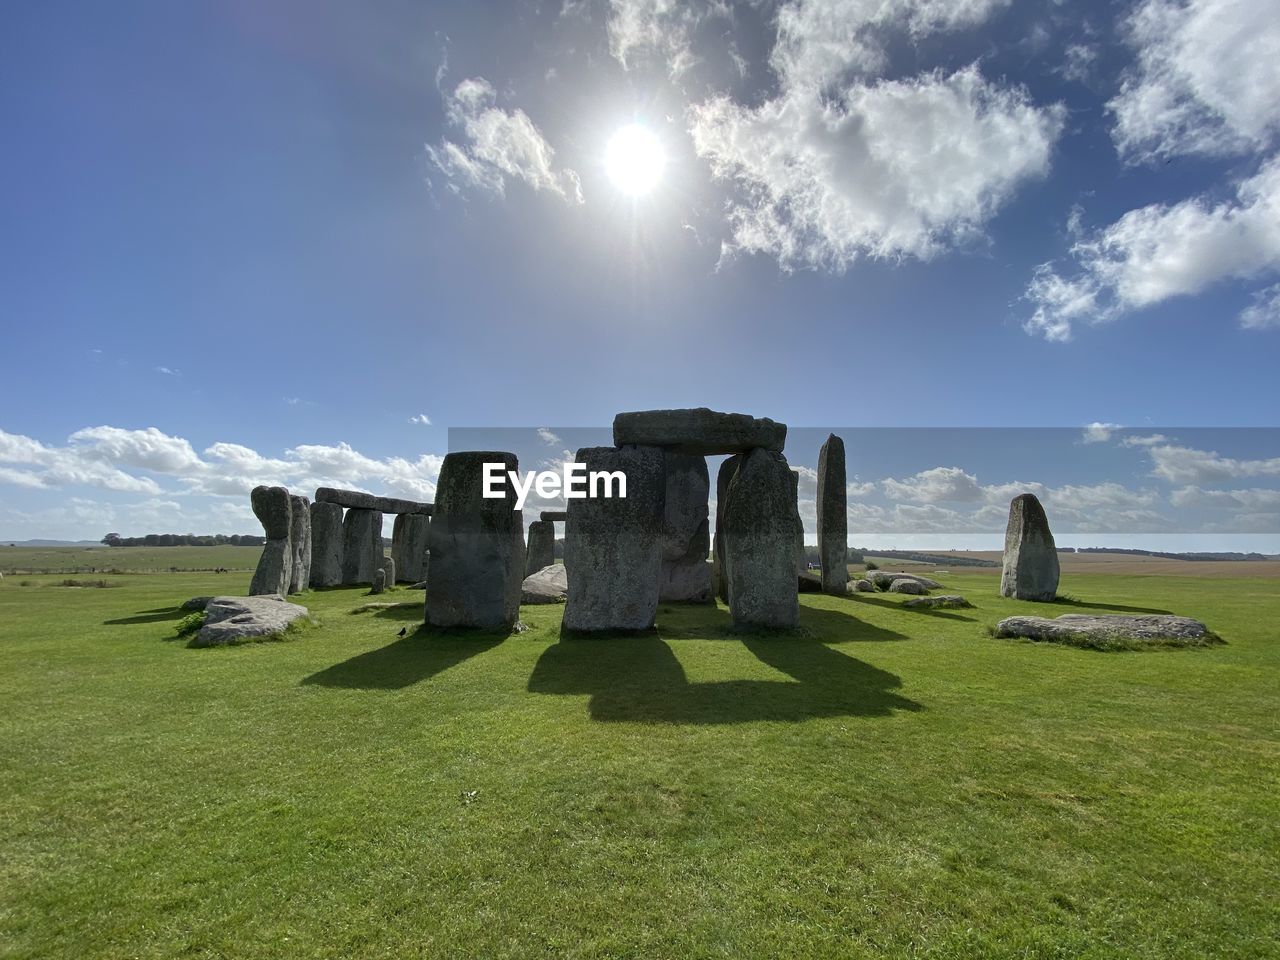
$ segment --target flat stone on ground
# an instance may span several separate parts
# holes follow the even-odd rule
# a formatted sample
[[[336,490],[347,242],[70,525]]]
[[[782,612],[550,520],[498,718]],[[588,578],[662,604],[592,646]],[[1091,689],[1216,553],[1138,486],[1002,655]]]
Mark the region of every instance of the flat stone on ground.
[[[863,578],[857,580],[851,581],[848,587],[849,592],[872,592],[876,589],[874,584],[870,579]]]
[[[928,593],[928,588],[923,584],[914,579],[906,578],[897,578],[892,581],[889,586],[887,592],[903,594],[918,595],[922,595]]]
[[[279,594],[245,597],[220,596],[211,598],[205,609],[206,621],[190,644],[193,648],[240,643],[280,635],[293,622],[308,615],[307,607],[287,602]]]
[[[563,564],[553,564],[544,567],[525,578],[522,585],[522,604],[538,604],[561,603],[567,599],[567,580],[566,569]]]
[[[957,595],[938,595],[936,596],[921,596],[905,601],[902,605],[909,608],[969,608],[973,606],[964,597]]]
[[[996,637],[1057,641],[1073,641],[1082,637],[1099,640],[1203,640],[1211,643],[1215,639],[1203,622],[1191,618],[1169,615],[1130,615],[1066,614],[1053,619],[1033,616],[1015,616],[1000,621],[996,628]]]
[[[942,587],[940,583],[929,578],[904,572],[874,570],[866,573],[864,578],[871,582],[877,589],[886,590],[896,580],[913,580],[928,589],[935,589]]]
[[[775,453],[783,451],[787,429],[785,425],[766,418],[755,418],[745,414],[716,412],[706,408],[685,408],[617,413],[613,426],[615,446],[631,444],[659,446],[685,453],[707,456],[744,452],[759,447]]]

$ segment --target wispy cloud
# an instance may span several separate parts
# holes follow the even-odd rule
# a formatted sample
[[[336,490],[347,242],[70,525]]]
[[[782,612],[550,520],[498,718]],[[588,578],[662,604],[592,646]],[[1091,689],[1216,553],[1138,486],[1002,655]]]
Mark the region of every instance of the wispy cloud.
[[[410,417],[408,421],[410,423],[427,426],[431,426],[431,420],[424,412]]]

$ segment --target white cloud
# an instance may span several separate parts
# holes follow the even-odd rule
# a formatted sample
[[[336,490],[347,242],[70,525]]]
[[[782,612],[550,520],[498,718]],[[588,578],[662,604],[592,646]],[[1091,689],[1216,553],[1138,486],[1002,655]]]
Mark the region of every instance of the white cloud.
[[[1235,511],[1266,512],[1280,511],[1280,490],[1260,488],[1208,491],[1196,486],[1192,485],[1175,489],[1171,494],[1170,499],[1174,506],[1191,508],[1226,509]]]
[[[1280,284],[1275,284],[1254,294],[1254,303],[1241,312],[1240,321],[1242,328],[1257,330],[1280,328]]]
[[[725,254],[761,252],[774,257],[783,268],[810,267],[843,270],[862,255],[893,259],[908,256],[927,258],[952,245],[980,236],[982,226],[1009,198],[1022,181],[1046,173],[1051,149],[1063,122],[1061,107],[1036,108],[1025,90],[988,83],[974,65],[952,74],[930,73],[907,79],[851,83],[827,97],[813,86],[787,85],[780,97],[749,108],[721,95],[690,109],[690,130],[697,153],[710,161],[714,176],[733,183],[740,191],[729,212],[731,238],[724,243]],[[826,66],[789,66],[784,69],[825,75]]]
[[[1114,431],[1121,428],[1119,424],[1099,422],[1094,422],[1083,427],[1081,442],[1085,444],[1104,442],[1109,441]]]
[[[421,425],[427,426],[431,425],[431,420],[425,413],[416,415],[410,417],[408,422]]]
[[[1152,475],[1175,484],[1195,485],[1257,477],[1280,476],[1280,458],[1248,460],[1220,456],[1217,452],[1200,450],[1169,442],[1160,442],[1146,445],[1153,464]]]
[[[1256,0],[1144,0],[1125,24],[1129,42],[1137,51],[1137,64],[1124,77],[1119,94],[1107,105],[1115,120],[1113,138],[1122,156],[1138,162],[1184,154],[1223,156],[1265,148],[1280,131],[1280,19],[1273,4]]]
[[[540,441],[548,445],[562,445],[564,441],[547,427],[538,427],[537,434]]]
[[[583,202],[576,172],[568,169],[558,171],[553,167],[554,151],[537,127],[523,110],[506,111],[495,106],[496,92],[491,84],[483,78],[471,78],[461,81],[446,102],[448,118],[453,125],[460,128],[465,139],[464,145],[443,139],[438,147],[427,146],[427,158],[446,176],[455,192],[470,186],[502,194],[507,178],[523,180],[536,190],[546,190],[578,203]]]
[[[1059,341],[1070,339],[1074,324],[1105,322],[1128,310],[1146,307],[1174,297],[1197,293],[1228,278],[1247,279],[1280,270],[1280,158],[1273,158],[1251,177],[1238,185],[1234,200],[1214,203],[1201,196],[1170,205],[1154,204],[1130,211],[1116,222],[1077,241],[1070,250],[1079,269],[1075,276],[1064,278],[1049,264],[1039,266],[1024,297],[1036,307],[1025,329]],[[1265,305],[1257,316],[1265,319]],[[1255,314],[1241,320],[1248,325]]]
[[[693,33],[700,23],[712,16],[731,17],[727,3],[684,0],[609,0],[610,14],[607,27],[610,53],[627,70],[644,60],[665,64],[672,79],[680,76],[697,63],[698,58],[693,51]]]
[[[923,503],[952,502],[975,502],[983,499],[984,493],[975,476],[957,467],[935,467],[901,480],[890,478],[883,481],[884,493],[892,500],[902,500]]]
[[[861,482],[853,481],[846,484],[846,496],[852,498],[860,498],[868,496],[874,493],[878,486],[873,482]]]
[[[177,369],[164,366],[156,366],[155,371],[165,375],[175,377],[181,377],[181,371]]]

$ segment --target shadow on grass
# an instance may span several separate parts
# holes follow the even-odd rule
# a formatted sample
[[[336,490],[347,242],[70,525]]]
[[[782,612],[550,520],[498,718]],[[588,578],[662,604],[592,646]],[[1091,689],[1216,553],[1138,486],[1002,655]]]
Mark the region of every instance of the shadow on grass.
[[[413,633],[384,647],[358,655],[304,678],[302,684],[350,689],[387,690],[401,689],[430,678],[500,644],[509,634],[483,631],[451,630],[420,625]]]
[[[736,641],[755,636],[776,636],[780,638],[818,640],[828,643],[893,641],[907,639],[906,635],[861,621],[848,612],[813,607],[802,603],[799,610],[799,629],[793,633],[768,631],[758,634],[734,629],[728,608],[714,604],[664,604],[659,608],[655,634],[664,639],[723,639]],[[635,634],[597,634],[583,639],[633,638]],[[562,637],[573,635],[562,630]]]
[[[920,710],[920,705],[893,692],[902,685],[898,677],[813,640],[790,637],[747,637],[740,642],[764,663],[795,678],[795,682],[764,680],[743,680],[690,683],[669,644],[653,633],[631,635],[624,639],[583,638],[566,633],[542,654],[529,680],[528,689],[533,693],[590,695],[588,710],[592,719],[607,722],[625,721],[650,723],[725,724],[770,720],[793,722],[815,717],[848,716],[887,716],[895,710]]]
[[[1056,605],[1088,609],[1120,611],[1135,613],[1160,614],[1171,614],[1172,612],[1165,609],[1142,607],[1126,605],[1084,601],[1071,597],[1058,597],[1050,602]]]
[[[192,611],[185,611],[177,607],[172,607],[143,611],[129,617],[111,619],[103,621],[104,625],[125,625],[151,623],[176,620],[185,616]]]
[[[856,602],[867,603],[897,610],[905,613],[968,622],[976,622],[975,618],[940,609],[924,607],[905,607],[903,603],[863,593],[849,598]]]
[[[423,601],[417,601],[400,602],[388,601],[390,605],[381,607],[367,605],[350,610],[348,615],[370,614],[375,618],[422,622],[424,617],[424,608]]]

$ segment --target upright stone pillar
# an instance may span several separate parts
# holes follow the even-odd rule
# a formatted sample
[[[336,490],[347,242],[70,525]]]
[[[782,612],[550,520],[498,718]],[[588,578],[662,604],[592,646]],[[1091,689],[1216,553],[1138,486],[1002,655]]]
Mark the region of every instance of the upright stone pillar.
[[[792,491],[791,471],[782,455],[758,448],[747,453],[729,484],[723,514],[730,609],[735,627],[793,629],[798,623],[798,590],[795,546],[800,520]]]
[[[392,557],[395,561],[397,578],[401,581],[415,583],[425,580],[430,517],[422,513],[397,514],[393,528]]]
[[[310,505],[309,513],[311,525],[311,563],[309,583],[312,588],[339,586],[342,582],[343,546],[343,508],[337,504],[317,501]]]
[[[266,541],[248,591],[251,596],[278,594],[284,597],[291,591],[293,556],[290,540],[292,528],[292,501],[286,488],[277,486],[257,486],[251,492],[252,510],[263,525]]]
[[[1060,574],[1060,566],[1055,543],[1043,507],[1033,494],[1027,493],[1016,497],[1011,501],[1004,548],[1000,591],[1002,596],[1031,601],[1052,601],[1056,597]]]
[[[727,604],[729,600],[727,573],[725,561],[725,548],[723,514],[728,487],[742,460],[742,455],[732,455],[723,461],[717,474],[716,528],[714,543],[712,570],[713,585],[718,599]]]
[[[705,456],[665,450],[664,465],[666,479],[663,530],[663,552],[659,592],[659,602],[678,601],[710,602],[714,600],[711,565],[707,560],[710,549],[708,510],[709,476]]]
[[[589,477],[592,472],[622,473],[626,479],[626,498],[600,496],[569,500],[565,534],[565,558],[568,581],[563,627],[575,631],[631,631],[651,629],[656,616],[662,560],[662,538],[666,483],[664,453],[658,446],[628,446],[617,448],[600,447],[579,449],[575,461],[585,464]]]
[[[387,589],[393,589],[396,582],[397,572],[397,566],[393,557],[384,557],[383,562],[383,571],[385,574],[385,584]]]
[[[798,578],[808,573],[807,560],[804,538],[803,521],[795,532],[795,548],[794,552],[796,573]],[[797,518],[799,515],[799,473],[791,468],[791,497],[796,510]]]
[[[547,566],[554,564],[554,547],[555,533],[554,522],[547,520],[539,520],[530,522],[528,529],[527,554],[524,576],[529,576]]]
[[[519,470],[516,455],[504,452],[481,451],[447,453],[440,472],[429,535],[425,615],[427,624],[444,627],[512,628],[518,619],[525,560],[522,512],[515,509],[516,495],[510,483],[504,479],[501,498],[484,498],[484,463],[499,463],[505,479],[507,472]]]
[[[816,499],[818,544],[821,566],[822,589],[824,593],[839,596],[846,595],[848,580],[848,555],[846,461],[843,440],[832,433],[823,445],[819,455]]]
[[[372,585],[376,571],[381,569],[384,552],[382,545],[382,532],[383,516],[381,512],[369,509],[353,508],[347,510],[343,523],[342,585]]]
[[[310,572],[312,560],[312,537],[310,517],[310,502],[307,497],[299,495],[291,495],[291,527],[290,540],[292,564],[289,593],[297,593],[308,589],[310,582]]]

